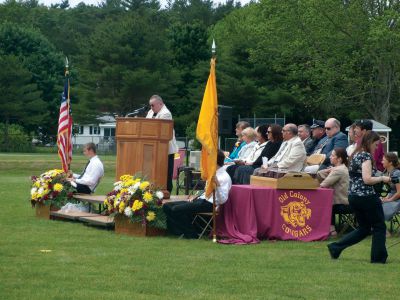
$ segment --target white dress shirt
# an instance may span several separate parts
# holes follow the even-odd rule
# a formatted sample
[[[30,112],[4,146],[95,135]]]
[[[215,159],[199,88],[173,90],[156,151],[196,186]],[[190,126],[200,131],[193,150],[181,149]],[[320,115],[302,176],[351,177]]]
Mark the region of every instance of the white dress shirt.
[[[97,155],[94,155],[90,160],[83,174],[73,174],[74,179],[75,177],[75,182],[84,185],[88,186],[92,192],[94,191],[99,181],[104,174],[104,168],[102,163]]]
[[[219,183],[219,184],[216,188],[215,192],[216,196],[216,204],[219,205],[223,204],[227,201],[230,189],[231,189],[232,183],[231,179],[229,175],[223,167],[219,167],[216,172],[216,177]],[[213,197],[212,195],[207,199],[206,199],[208,202],[213,203]],[[204,197],[205,195],[204,194],[199,197]]]

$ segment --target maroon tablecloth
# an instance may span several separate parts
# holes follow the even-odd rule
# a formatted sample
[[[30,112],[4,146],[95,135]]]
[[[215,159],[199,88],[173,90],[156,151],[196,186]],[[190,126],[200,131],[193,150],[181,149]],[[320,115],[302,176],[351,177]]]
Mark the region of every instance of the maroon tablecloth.
[[[225,239],[219,241],[220,243],[243,244],[258,243],[260,239],[298,240],[303,241],[325,240],[329,235],[332,205],[333,189],[328,189],[320,188],[316,190],[280,190],[264,187],[258,187],[247,185],[233,185],[229,195],[228,201],[220,207],[220,213],[217,219],[217,234]]]

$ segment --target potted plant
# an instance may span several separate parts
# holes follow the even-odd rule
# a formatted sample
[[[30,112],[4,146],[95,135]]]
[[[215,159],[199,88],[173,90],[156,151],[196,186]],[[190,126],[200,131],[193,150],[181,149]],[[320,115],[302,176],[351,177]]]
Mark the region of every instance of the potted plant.
[[[119,181],[114,183],[114,189],[108,194],[104,204],[111,216],[114,216],[115,226],[115,232],[141,236],[148,236],[165,234],[166,224],[166,217],[162,209],[162,205],[163,193],[148,181],[135,175],[122,175]]]
[[[66,204],[73,197],[72,188],[70,185],[64,185],[65,179],[67,178],[67,174],[62,171],[64,170],[56,169],[47,171],[39,176],[32,176],[31,179],[32,183],[31,192],[30,191],[31,196],[30,200],[32,207],[36,207],[36,215],[37,217],[49,219],[51,210],[58,210],[62,206]]]

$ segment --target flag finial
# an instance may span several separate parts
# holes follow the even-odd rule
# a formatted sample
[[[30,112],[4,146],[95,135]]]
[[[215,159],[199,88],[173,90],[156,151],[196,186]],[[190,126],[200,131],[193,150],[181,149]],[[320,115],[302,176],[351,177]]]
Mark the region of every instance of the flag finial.
[[[212,47],[212,56],[214,57],[216,54],[216,46],[215,41],[213,38]]]
[[[68,57],[65,57],[65,75],[66,77],[69,73],[69,62]]]

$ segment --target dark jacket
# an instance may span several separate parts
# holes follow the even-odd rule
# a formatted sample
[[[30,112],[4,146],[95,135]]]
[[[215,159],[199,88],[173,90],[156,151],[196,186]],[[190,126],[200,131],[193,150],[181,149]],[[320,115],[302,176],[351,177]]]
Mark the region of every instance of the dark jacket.
[[[326,143],[322,149],[321,154],[325,154],[327,156],[326,157],[323,163],[320,168],[320,170],[323,169],[327,168],[330,164],[330,156],[332,152],[335,148],[344,148],[346,149],[348,145],[348,140],[347,135],[341,132],[338,132],[337,134],[332,137],[328,139]]]

